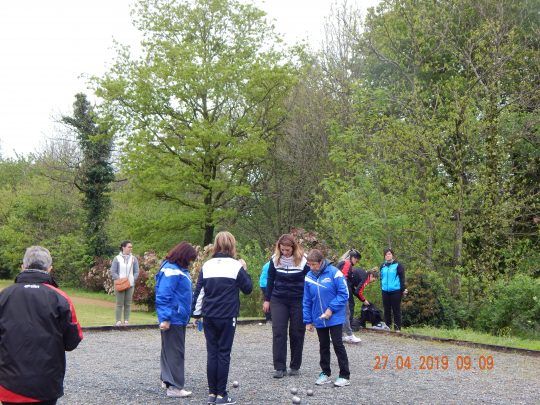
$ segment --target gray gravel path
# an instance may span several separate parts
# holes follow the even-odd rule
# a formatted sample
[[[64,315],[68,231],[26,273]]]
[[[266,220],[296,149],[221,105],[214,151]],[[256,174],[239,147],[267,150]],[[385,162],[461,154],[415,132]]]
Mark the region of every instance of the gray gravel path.
[[[386,404],[390,403],[411,404],[463,404],[474,403],[497,404],[540,404],[540,358],[516,354],[502,353],[433,342],[427,342],[374,333],[363,333],[361,345],[346,345],[351,369],[351,386],[340,388],[329,386],[317,387],[313,384],[320,371],[317,338],[315,333],[307,333],[306,337],[301,375],[277,380],[272,378],[271,330],[269,325],[240,325],[237,329],[229,377],[230,393],[237,398],[239,404],[292,404],[291,387],[297,388],[303,404]],[[186,389],[193,390],[193,396],[187,400],[167,398],[160,386],[159,373],[160,336],[157,329],[149,330],[87,332],[79,348],[67,355],[68,367],[65,383],[65,395],[58,404],[205,404],[207,396],[206,365],[206,353],[203,333],[189,328],[186,339]],[[421,356],[438,356],[441,365],[443,356],[448,356],[448,370],[419,370]],[[460,356],[471,356],[473,370],[457,370],[456,359]],[[495,367],[491,370],[479,370],[479,357],[492,355]],[[396,359],[398,355],[411,358],[411,369],[396,370]],[[377,355],[388,357],[386,369],[374,370]],[[120,362],[115,353],[120,349],[130,355]],[[335,378],[338,368],[332,351],[332,368]],[[308,388],[314,389],[314,396],[305,396]],[[234,380],[239,380],[239,388],[231,388]]]

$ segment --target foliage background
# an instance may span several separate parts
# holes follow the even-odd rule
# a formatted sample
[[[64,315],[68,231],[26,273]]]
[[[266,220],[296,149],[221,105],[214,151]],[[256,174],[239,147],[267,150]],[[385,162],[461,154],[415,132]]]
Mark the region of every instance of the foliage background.
[[[151,306],[156,265],[171,247],[183,239],[204,247],[218,230],[228,230],[234,233],[255,285],[278,236],[292,231],[307,250],[318,245],[333,261],[352,246],[362,251],[361,267],[370,268],[380,265],[383,247],[391,246],[406,269],[410,294],[403,302],[405,325],[472,328],[492,333],[538,337],[540,284],[540,143],[539,130],[540,76],[538,0],[442,0],[385,0],[363,17],[351,2],[336,2],[324,26],[326,37],[319,52],[302,45],[287,48],[255,6],[230,0],[197,0],[189,1],[138,0],[132,18],[145,36],[142,56],[132,57],[128,49],[119,44],[117,58],[107,74],[91,79],[90,88],[99,101],[90,107],[84,95],[76,95],[73,114],[65,119],[56,136],[38,153],[13,159],[0,157],[0,277],[11,278],[17,274],[25,248],[38,243],[51,249],[55,276],[62,284],[109,290],[108,263],[121,240],[130,239],[145,265],[135,299]],[[242,297],[242,316],[260,316],[260,293],[257,287],[251,296]],[[379,287],[375,282],[367,290],[367,298],[380,306]],[[103,183],[80,183],[99,172]],[[81,122],[93,131],[80,132]]]

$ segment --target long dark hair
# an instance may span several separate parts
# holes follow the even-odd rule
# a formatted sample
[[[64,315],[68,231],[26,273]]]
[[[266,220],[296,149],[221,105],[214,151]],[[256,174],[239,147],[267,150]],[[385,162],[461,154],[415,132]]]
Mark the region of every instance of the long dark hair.
[[[169,262],[174,263],[181,267],[187,268],[191,262],[197,258],[197,251],[192,245],[185,241],[178,244],[169,251],[166,258]]]

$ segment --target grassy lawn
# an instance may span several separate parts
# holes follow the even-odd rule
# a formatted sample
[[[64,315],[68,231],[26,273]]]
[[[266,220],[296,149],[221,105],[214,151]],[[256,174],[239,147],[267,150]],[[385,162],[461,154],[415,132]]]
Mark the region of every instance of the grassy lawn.
[[[540,350],[540,340],[522,338],[513,336],[495,336],[485,333],[475,331],[468,329],[440,329],[429,327],[407,327],[402,330],[407,333],[459,340],[487,344],[512,347],[533,350]]]
[[[115,322],[115,296],[104,293],[87,291],[73,288],[62,288],[69,296],[72,300],[74,304],[79,322],[83,327],[92,326],[100,326],[113,325]],[[143,308],[133,305],[130,320],[130,324],[157,324],[157,318],[154,312],[148,312]],[[0,280],[0,290],[12,284],[13,280]]]
[[[73,288],[65,288],[64,290],[72,299],[74,303],[79,321],[82,326],[102,326],[114,324],[115,310],[115,297],[104,293],[87,291]],[[469,329],[464,330],[456,329],[451,330],[428,327],[410,327],[402,330],[407,333],[446,338],[488,344],[513,347],[534,350],[540,350],[540,340],[536,339],[528,339],[510,336],[494,336],[489,334],[473,331]],[[155,313],[148,312],[144,310],[145,308],[134,306],[131,314],[130,321],[131,324],[157,324],[157,319]],[[13,280],[0,280],[0,290],[12,284]],[[256,318],[241,318],[244,319],[258,319]]]

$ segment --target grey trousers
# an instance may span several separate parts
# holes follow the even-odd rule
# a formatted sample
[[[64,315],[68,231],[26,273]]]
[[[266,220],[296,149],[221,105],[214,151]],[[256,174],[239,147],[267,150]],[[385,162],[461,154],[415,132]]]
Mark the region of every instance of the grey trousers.
[[[169,329],[165,331],[161,331],[161,355],[160,359],[161,379],[167,386],[173,386],[179,389],[184,388],[185,378],[184,374],[185,344],[186,327],[179,325],[170,325]]]
[[[343,324],[343,334],[346,336],[352,336],[353,334],[352,327],[351,329],[350,322],[350,310],[348,302],[346,305],[346,315],[345,320]]]
[[[131,304],[134,292],[134,287],[130,287],[130,288],[124,291],[120,292],[116,291],[116,314],[115,312],[116,321],[122,321],[122,311],[124,316],[124,321],[129,321],[130,314],[131,310]]]

